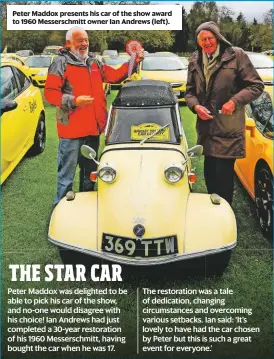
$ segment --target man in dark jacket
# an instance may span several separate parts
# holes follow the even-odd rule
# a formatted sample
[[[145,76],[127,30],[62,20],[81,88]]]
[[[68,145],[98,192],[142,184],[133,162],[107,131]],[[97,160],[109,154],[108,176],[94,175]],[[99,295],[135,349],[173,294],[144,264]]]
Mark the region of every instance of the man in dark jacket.
[[[56,106],[57,128],[59,140],[58,155],[58,172],[57,195],[54,203],[55,205],[71,190],[77,166],[79,163],[80,171],[79,191],[88,191],[93,190],[94,183],[89,178],[90,173],[96,169],[96,165],[93,161],[85,159],[80,153],[80,149],[83,144],[90,145],[97,153],[98,151],[100,134],[104,131],[106,125],[107,115],[106,101],[103,89],[103,82],[116,82],[122,78],[126,78],[128,73],[129,63],[125,63],[120,68],[115,69],[101,62],[100,59],[93,54],[88,52],[89,46],[88,36],[85,30],[79,27],[74,27],[66,33],[66,48],[59,50],[59,56],[56,57],[49,68],[44,94],[47,101]],[[143,59],[144,50],[140,49],[137,53],[136,61],[135,65]]]
[[[216,193],[227,200],[231,205],[233,193],[234,163],[237,158],[245,157],[245,113],[244,106],[259,97],[263,91],[264,86],[260,77],[246,54],[241,48],[233,47],[222,35],[218,27],[213,21],[201,24],[196,31],[196,38],[198,49],[190,58],[186,91],[186,102],[188,106],[197,116],[196,128],[198,136],[198,144],[203,145],[205,158],[204,165],[204,175],[208,193]]]

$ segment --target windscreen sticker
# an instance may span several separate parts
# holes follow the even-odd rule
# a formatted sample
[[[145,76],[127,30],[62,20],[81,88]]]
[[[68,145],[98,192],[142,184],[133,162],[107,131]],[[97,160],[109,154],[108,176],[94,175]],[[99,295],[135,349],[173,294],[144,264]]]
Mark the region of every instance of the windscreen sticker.
[[[131,139],[134,140],[140,140],[140,141],[150,136],[160,128],[161,128],[161,126],[157,124],[153,123],[145,123],[135,126],[131,126]],[[170,129],[167,127],[162,129],[147,141],[169,141],[170,139]]]

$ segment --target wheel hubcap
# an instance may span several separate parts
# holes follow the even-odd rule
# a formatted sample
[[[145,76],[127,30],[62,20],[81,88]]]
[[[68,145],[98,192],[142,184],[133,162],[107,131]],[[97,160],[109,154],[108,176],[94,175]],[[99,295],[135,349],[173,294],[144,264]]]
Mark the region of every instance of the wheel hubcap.
[[[40,148],[43,149],[45,146],[45,130],[44,132],[45,125],[44,121],[40,121],[40,123],[38,135],[38,140]]]
[[[272,176],[267,169],[261,169],[256,178],[255,189],[255,197],[256,209],[257,213],[260,223],[261,228],[268,233],[272,230],[273,208],[273,200],[272,196],[273,192]]]

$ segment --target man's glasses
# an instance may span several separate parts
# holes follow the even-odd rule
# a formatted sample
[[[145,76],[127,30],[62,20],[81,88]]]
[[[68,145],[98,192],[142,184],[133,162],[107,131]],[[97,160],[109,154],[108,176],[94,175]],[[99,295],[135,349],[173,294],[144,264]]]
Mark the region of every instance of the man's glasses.
[[[208,37],[204,38],[198,38],[198,41],[204,43],[207,41],[212,41],[216,38],[212,37]]]
[[[87,39],[78,39],[75,41],[79,44],[88,43],[89,45],[89,40]]]

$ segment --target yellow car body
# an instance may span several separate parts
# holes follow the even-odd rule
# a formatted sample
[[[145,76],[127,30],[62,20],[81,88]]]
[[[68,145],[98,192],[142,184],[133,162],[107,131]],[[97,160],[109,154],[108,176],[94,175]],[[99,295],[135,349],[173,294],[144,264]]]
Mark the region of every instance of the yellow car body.
[[[256,100],[246,106],[246,157],[241,159],[237,159],[235,165],[235,171],[242,184],[255,202],[256,210],[260,225],[263,232],[267,237],[272,237],[273,221],[273,134],[274,136],[273,127],[273,86],[266,86],[263,94]]]
[[[27,152],[33,155],[41,153],[45,147],[45,112],[40,91],[38,88],[34,87],[24,68],[14,61],[2,61],[1,66],[1,159],[1,183],[3,183],[18,164]]]
[[[1,62],[4,61],[15,61],[19,63],[20,65],[26,69],[27,67],[23,58],[15,53],[3,53],[5,54],[1,54]]]
[[[168,82],[171,86],[179,102],[185,102],[185,96],[187,76],[187,66],[185,66],[181,60],[177,55],[170,53],[150,53],[146,54],[144,60],[139,64],[138,69],[138,74],[140,79],[157,80]]]
[[[25,60],[26,64],[29,68],[29,75],[32,77],[33,83],[40,87],[44,87],[47,77],[48,72],[48,68],[52,62],[55,55],[35,55],[29,57]]]
[[[273,60],[274,58],[274,50],[268,50],[261,53],[268,56]]]
[[[103,89],[106,96],[110,93],[111,89],[111,85],[108,83],[103,82]]]
[[[228,264],[230,251],[236,246],[236,223],[234,214],[229,204],[219,196],[219,202],[214,202],[210,195],[192,192],[192,174],[190,157],[201,154],[203,146],[196,146],[189,150],[182,127],[178,103],[169,84],[161,81],[137,81],[124,84],[111,108],[106,131],[106,145],[101,156],[97,172],[98,184],[97,192],[76,193],[74,200],[62,199],[53,211],[49,227],[49,240],[60,248],[60,256],[64,263],[77,263],[79,253],[133,266],[152,266],[178,262],[198,257],[207,258],[207,270],[212,273],[222,273]],[[86,146],[81,152],[90,151],[84,155],[92,160],[92,150]]]

